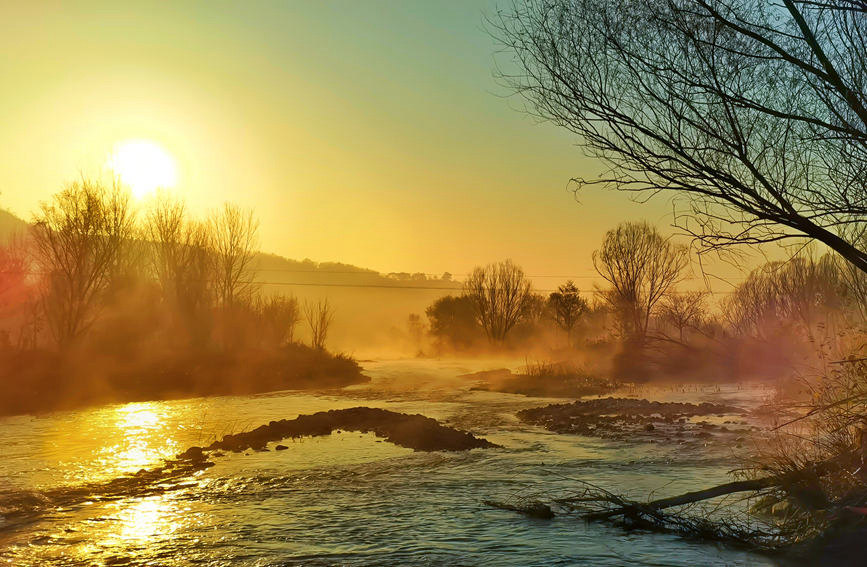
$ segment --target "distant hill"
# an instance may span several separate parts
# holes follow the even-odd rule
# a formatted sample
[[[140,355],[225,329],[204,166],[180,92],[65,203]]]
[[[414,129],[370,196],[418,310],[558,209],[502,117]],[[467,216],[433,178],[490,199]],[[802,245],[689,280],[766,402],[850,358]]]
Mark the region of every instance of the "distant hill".
[[[379,356],[385,353],[400,354],[414,354],[418,346],[414,346],[407,331],[409,314],[424,315],[426,307],[443,295],[459,293],[462,283],[454,280],[450,274],[434,277],[419,273],[394,273],[386,274],[352,265],[334,262],[316,262],[309,259],[298,261],[271,254],[259,254],[256,259],[255,278],[265,294],[293,295],[303,304],[327,299],[335,312],[334,324],[329,336],[328,343],[330,348],[356,353],[367,353]],[[305,340],[308,333],[306,324],[302,322],[298,330],[299,339]]]
[[[258,253],[254,265],[257,280],[271,282],[275,285],[292,284],[311,286],[374,287],[423,288],[433,287],[447,289],[456,289],[461,286],[447,274],[442,277],[432,277],[422,273],[410,273],[406,272],[385,274],[372,270],[338,262],[317,262],[310,259],[295,260],[274,254]],[[0,209],[0,242],[7,242],[15,236],[23,233],[30,224],[26,221],[5,209]]]
[[[259,253],[256,258],[254,267],[258,280],[275,284],[291,284],[311,286],[368,287],[421,288],[433,288],[445,290],[458,289],[461,284],[452,279],[450,274],[445,274],[441,277],[432,276],[422,273],[411,273],[405,272],[384,274],[373,270],[337,262],[318,262],[308,259],[299,261],[272,254]]]
[[[15,236],[24,232],[29,224],[26,221],[6,210],[0,209],[0,242],[7,242]]]

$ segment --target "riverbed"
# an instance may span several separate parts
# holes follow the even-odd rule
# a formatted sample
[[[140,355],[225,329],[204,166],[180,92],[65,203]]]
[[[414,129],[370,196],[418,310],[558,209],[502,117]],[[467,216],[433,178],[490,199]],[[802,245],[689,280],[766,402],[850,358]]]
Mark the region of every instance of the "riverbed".
[[[361,363],[372,382],[335,393],[286,392],[112,405],[43,415],[0,418],[0,563],[14,566],[141,565],[275,566],[294,565],[638,565],[643,566],[776,565],[769,557],[668,535],[631,532],[562,515],[551,520],[535,519],[485,505],[483,501],[538,494],[541,499],[575,490],[577,478],[630,496],[664,496],[721,483],[743,455],[728,446],[618,441],[552,433],[517,421],[517,410],[563,401],[472,390],[473,382],[461,375],[491,368],[521,366],[515,360],[376,360]],[[157,466],[193,445],[205,445],[225,435],[304,413],[366,405],[432,417],[503,446],[455,453],[417,453],[366,434],[348,432],[284,442],[288,450],[228,454],[213,459],[215,466],[127,494],[107,493],[100,488],[113,479]],[[673,400],[752,404],[764,394],[759,388],[686,386],[628,394],[666,397]]]

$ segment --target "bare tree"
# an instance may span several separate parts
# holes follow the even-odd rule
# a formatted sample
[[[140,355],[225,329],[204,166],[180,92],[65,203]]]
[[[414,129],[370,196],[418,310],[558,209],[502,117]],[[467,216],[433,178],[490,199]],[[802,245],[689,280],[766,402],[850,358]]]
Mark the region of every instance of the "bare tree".
[[[853,264],[838,257],[836,261],[841,279],[847,289],[847,293],[852,313],[857,319],[855,324],[867,329],[867,272],[861,271]],[[867,250],[867,229],[858,232],[854,230],[850,231],[848,236],[858,243],[859,248]]]
[[[626,335],[640,342],[644,340],[654,308],[660,300],[679,280],[688,260],[686,248],[675,244],[660,235],[655,228],[645,222],[626,222],[607,232],[601,248],[593,253],[593,262],[598,273],[611,284],[611,290],[604,295],[620,317],[620,322]]]
[[[28,342],[35,330],[28,327],[34,322],[32,317],[33,311],[32,282],[30,276],[31,268],[28,261],[28,256],[23,241],[17,238],[5,245],[0,245],[0,347],[8,347],[14,343],[21,347]]]
[[[817,259],[809,255],[801,255],[784,262],[771,262],[754,270],[744,282],[739,285],[723,303],[723,312],[730,325],[739,333],[763,337],[770,331],[785,326],[798,325],[810,337],[819,329],[831,331],[828,327],[836,318],[841,317],[847,291],[833,259],[826,255]]]
[[[552,292],[549,296],[548,301],[555,323],[571,337],[571,333],[581,316],[589,310],[589,306],[586,300],[580,296],[579,290],[571,280],[558,287],[558,291]]]
[[[509,332],[524,316],[527,303],[531,295],[531,285],[521,269],[510,260],[475,268],[464,284],[465,293],[473,302],[478,322],[484,330],[489,340],[496,342],[504,341]]]
[[[867,224],[867,5],[858,0],[807,1],[723,0],[530,0],[494,21],[495,32],[514,58],[518,70],[502,72],[505,79],[528,99],[535,112],[578,135],[589,153],[610,163],[610,172],[594,179],[576,179],[578,188],[590,184],[646,193],[671,192],[680,197],[678,223],[711,249],[733,243],[773,242],[805,237],[823,242],[862,272],[867,271],[865,243],[851,237]]]
[[[269,342],[277,346],[294,343],[295,337],[295,329],[300,319],[299,305],[296,297],[277,295],[264,299],[258,298],[257,303],[257,310],[264,327],[259,332],[263,332]]]
[[[333,309],[329,304],[327,299],[311,303],[305,302],[304,309],[304,315],[309,327],[311,331],[311,346],[316,349],[321,350],[325,350],[325,344],[329,328],[333,320]]]
[[[418,352],[422,352],[423,341],[426,331],[425,325],[420,315],[412,312],[407,319],[407,329],[411,345]]]
[[[206,225],[188,218],[183,202],[163,198],[157,201],[148,212],[145,225],[146,236],[152,247],[151,263],[156,277],[162,289],[163,296],[170,306],[172,311],[180,316],[194,343],[200,344],[207,340],[210,333],[208,313],[214,300],[214,267],[216,263],[212,250],[211,235]]]
[[[0,318],[13,309],[23,300],[22,296],[27,286],[27,278],[29,271],[25,250],[19,242],[6,245],[0,245]]]
[[[684,342],[686,329],[699,329],[706,316],[706,310],[705,301],[708,294],[702,291],[691,291],[679,293],[669,293],[663,299],[660,305],[660,317],[678,331],[679,341]]]
[[[228,203],[208,220],[211,234],[211,243],[214,253],[214,284],[218,300],[222,306],[230,306],[250,298],[253,289],[252,274],[252,263],[256,250],[258,223],[255,219],[252,212],[243,210],[237,206]]]
[[[124,270],[124,246],[134,237],[134,216],[129,203],[128,193],[116,184],[109,189],[95,181],[83,180],[72,184],[55,196],[52,202],[43,204],[34,219],[33,236],[35,258],[38,268],[46,275],[41,305],[47,324],[59,345],[66,346],[81,335],[92,323],[99,313],[101,300],[115,276]]]

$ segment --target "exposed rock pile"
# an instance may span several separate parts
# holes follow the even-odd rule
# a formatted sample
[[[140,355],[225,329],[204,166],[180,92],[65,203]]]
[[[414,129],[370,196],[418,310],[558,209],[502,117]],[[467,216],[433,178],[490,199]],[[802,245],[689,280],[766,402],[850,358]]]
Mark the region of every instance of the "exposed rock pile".
[[[223,451],[242,452],[248,449],[265,451],[268,443],[290,438],[330,435],[335,430],[370,432],[394,444],[420,451],[459,451],[477,448],[499,447],[483,438],[478,438],[470,433],[442,425],[435,420],[421,415],[410,415],[377,408],[358,407],[346,409],[325,411],[286,420],[273,421],[250,431],[228,435],[204,448],[193,446],[178,457],[195,461],[204,458],[204,451]]]
[[[730,427],[703,422],[690,422],[689,418],[704,416],[742,415],[743,411],[738,407],[708,403],[694,404],[690,403],[649,401],[644,399],[637,399],[608,397],[564,404],[554,404],[543,407],[521,410],[517,415],[524,422],[544,427],[550,431],[608,438],[641,437],[652,438],[660,437],[675,438],[686,436],[697,438],[711,437],[711,432],[722,432],[737,433],[745,423],[733,420],[729,421]]]

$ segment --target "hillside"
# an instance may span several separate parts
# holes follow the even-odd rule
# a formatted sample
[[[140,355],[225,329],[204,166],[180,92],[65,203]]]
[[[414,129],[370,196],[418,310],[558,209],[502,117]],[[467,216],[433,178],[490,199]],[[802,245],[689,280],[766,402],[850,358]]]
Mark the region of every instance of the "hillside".
[[[10,212],[0,208],[0,242],[7,242],[17,235],[22,233],[28,225],[27,222]]]

